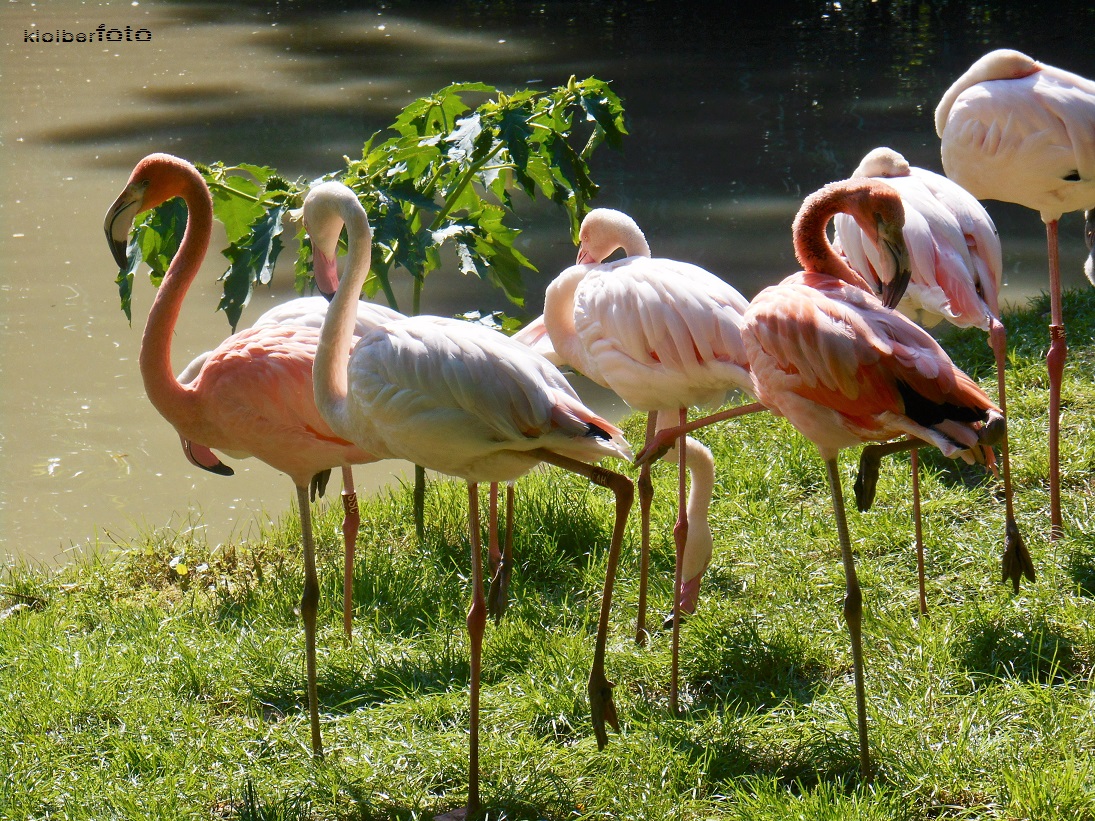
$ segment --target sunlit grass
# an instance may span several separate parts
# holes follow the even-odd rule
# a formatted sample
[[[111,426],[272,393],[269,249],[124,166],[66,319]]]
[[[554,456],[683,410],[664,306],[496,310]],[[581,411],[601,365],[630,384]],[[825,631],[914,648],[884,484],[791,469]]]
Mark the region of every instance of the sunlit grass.
[[[1063,460],[1066,537],[1048,542],[1043,304],[1011,319],[1010,406],[1019,521],[1039,571],[1016,597],[998,578],[1004,528],[1000,483],[978,470],[926,455],[922,462],[930,618],[917,617],[907,458],[885,464],[874,511],[849,517],[864,594],[870,737],[878,772],[873,787],[859,785],[850,651],[840,609],[844,586],[824,470],[814,450],[783,421],[759,415],[702,434],[720,465],[711,519],[717,544],[698,613],[683,625],[682,716],[667,714],[669,636],[656,632],[646,650],[634,646],[638,520],[633,518],[616,591],[608,661],[623,729],[599,752],[589,724],[586,688],[611,519],[611,495],[557,471],[537,473],[518,484],[517,566],[506,619],[488,627],[484,663],[482,791],[490,818],[871,819],[1095,819],[1095,381],[1095,293],[1065,299],[1071,352],[1066,373]],[[288,519],[258,541],[215,547],[171,532],[141,536],[56,570],[10,565],[0,581],[0,818],[376,819],[429,817],[466,799],[468,550],[463,486],[435,481],[429,489],[425,544],[416,544],[408,492],[401,488],[365,504],[356,572],[356,639],[347,646],[341,635],[340,505],[324,508],[318,518],[322,593],[319,684],[327,758],[311,760],[305,705],[297,523]],[[674,470],[658,466],[652,618],[669,610]],[[981,333],[950,334],[946,346],[994,392],[992,358]],[[641,441],[642,419],[627,421],[631,441]],[[846,482],[854,470],[856,453],[842,460]]]

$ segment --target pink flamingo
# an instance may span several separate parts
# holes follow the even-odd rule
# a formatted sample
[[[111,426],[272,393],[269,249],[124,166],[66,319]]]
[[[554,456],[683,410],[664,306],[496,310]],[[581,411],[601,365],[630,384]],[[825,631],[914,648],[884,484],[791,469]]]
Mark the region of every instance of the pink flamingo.
[[[220,463],[210,449],[238,455],[251,455],[287,474],[296,485],[302,530],[305,576],[301,610],[305,630],[308,702],[313,755],[322,756],[317,690],[315,638],[319,592],[309,501],[309,489],[316,490],[332,468],[373,461],[385,454],[367,451],[336,435],[319,414],[312,393],[312,367],[320,336],[316,329],[294,324],[278,324],[248,329],[232,335],[209,354],[196,377],[188,384],[180,384],[171,371],[171,342],[182,303],[207,251],[212,227],[212,200],[202,176],[188,162],[166,154],[153,154],[138,162],[121,194],[107,212],[104,228],[115,259],[121,267],[125,264],[128,235],[136,215],[178,195],[187,204],[188,216],[185,234],[152,304],[142,339],[139,362],[146,393],[156,409],[176,429],[192,457],[208,466]]]
[[[614,209],[593,209],[582,221],[577,264],[561,272],[546,290],[543,323],[557,356],[591,380],[614,391],[632,408],[648,412],[647,441],[660,425],[686,421],[689,406],[721,406],[731,392],[752,389],[738,324],[748,303],[729,283],[694,265],[667,259],[652,259],[646,238],[632,218]],[[714,467],[711,453],[699,442],[683,437],[679,455],[678,519],[674,531],[676,551],[672,629],[672,666],[669,709],[676,712],[680,613],[695,611],[702,576],[711,559],[713,543],[707,515],[714,483]],[[649,518],[653,491],[647,462],[638,477],[642,532],[637,642],[644,643],[649,546]],[[625,251],[625,259],[603,263],[617,248]],[[692,490],[686,497],[686,465],[692,476]]]
[[[333,181],[312,188],[304,202],[304,223],[315,248],[323,250],[316,263],[326,260],[345,224],[348,250],[346,271],[324,323],[314,371],[314,391],[321,413],[337,434],[358,442],[363,448],[388,452],[467,482],[472,570],[472,602],[467,619],[471,648],[469,778],[467,815],[478,811],[479,688],[483,634],[486,618],[479,536],[478,482],[512,481],[543,461],[582,475],[615,493],[616,511],[589,691],[592,718],[599,745],[607,744],[606,722],[617,727],[611,684],[603,673],[613,578],[634,491],[628,478],[587,463],[608,456],[630,459],[631,453],[620,431],[584,406],[555,366],[523,344],[480,325],[437,317],[419,316],[386,323],[362,336],[354,348],[347,368],[342,352],[351,345],[352,311],[368,273],[371,259],[371,230],[364,210],[351,190]]]
[[[1017,203],[1039,212],[1047,231],[1051,311],[1050,348],[1046,359],[1050,378],[1049,441],[1051,512],[1051,539],[1063,534],[1060,500],[1059,432],[1061,382],[1067,351],[1062,311],[1057,232],[1059,218],[1066,212],[1095,207],[1095,81],[1036,61],[1015,50],[995,50],[981,57],[946,90],[935,112],[935,128],[941,140],[942,162],[947,175],[980,199],[994,199]]]
[[[928,333],[888,306],[896,302],[909,278],[908,256],[902,236],[903,213],[901,199],[893,189],[869,178],[831,183],[805,200],[794,222],[795,253],[804,270],[757,294],[743,317],[742,334],[757,398],[775,414],[784,416],[817,447],[827,467],[846,576],[844,615],[850,632],[855,676],[861,771],[865,779],[871,778],[862,654],[862,597],[854,566],[836,458],[841,448],[906,436],[937,446],[945,455],[991,464],[993,456],[990,446],[1002,433],[1003,418],[999,410],[977,385],[956,367]],[[830,245],[825,232],[828,221],[838,212],[852,214],[876,244],[889,249],[885,265],[894,267],[898,274],[886,278],[887,300],[881,302]],[[661,439],[638,455],[638,463],[654,457],[673,435],[689,431],[691,424],[658,433]],[[739,408],[716,415],[731,418]]]
[[[921,168],[911,167],[902,155],[888,148],[877,148],[868,153],[853,173],[853,178],[871,177],[887,184],[900,194],[905,214],[903,237],[910,256],[911,279],[898,309],[930,326],[944,319],[959,327],[977,327],[988,332],[997,367],[999,406],[1006,419],[1005,364],[1007,335],[999,317],[998,293],[1002,278],[1001,243],[991,218],[978,200],[950,179]],[[833,220],[839,247],[850,265],[877,290],[881,289],[880,272],[890,270],[879,262],[886,249],[874,246],[850,215],[838,213]],[[1007,432],[1000,442],[1005,492],[1006,528],[1004,578],[1012,580],[1017,592],[1021,574],[1033,579],[1034,570],[1014,517]],[[861,512],[871,506],[880,455],[906,445],[899,442],[896,446],[876,445],[864,447],[856,490],[857,502]],[[923,543],[919,512],[917,448],[912,446],[914,513],[916,527],[920,612],[926,613]]]
[[[360,525],[360,514],[351,465],[342,465],[343,490],[341,496],[344,512],[342,531],[344,546],[343,613],[344,632],[348,639],[352,637],[353,602],[353,572],[357,537]],[[294,299],[270,309],[260,316],[251,328],[270,327],[280,325],[296,325],[320,330],[330,299],[324,295]],[[235,472],[226,465],[207,447],[180,437],[186,459],[196,466],[219,475],[230,476]],[[384,306],[362,301],[358,307],[358,320],[355,327],[355,335],[360,336],[367,328],[380,322],[402,317],[399,313]],[[208,351],[195,358],[178,376],[179,384],[188,385],[196,379],[213,352]],[[313,492],[323,496],[329,472],[317,474]],[[237,458],[245,458],[251,454],[235,452],[228,454]],[[332,295],[337,283],[327,284]]]

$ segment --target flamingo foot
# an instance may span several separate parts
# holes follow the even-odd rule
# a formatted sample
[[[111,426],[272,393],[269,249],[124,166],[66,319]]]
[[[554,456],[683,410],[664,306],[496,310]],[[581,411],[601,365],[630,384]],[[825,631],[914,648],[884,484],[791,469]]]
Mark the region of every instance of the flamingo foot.
[[[592,671],[590,677],[588,688],[591,717],[599,749],[604,749],[608,743],[607,724],[619,733],[619,722],[612,694],[615,684],[606,678],[603,671]]]
[[[1015,521],[1009,518],[1006,525],[1006,547],[1002,559],[1002,581],[1012,581],[1014,593],[1019,594],[1021,579],[1024,575],[1032,583],[1035,579],[1035,570],[1031,557]]]
[[[854,484],[854,493],[858,512],[866,512],[870,510],[876,494],[881,462],[884,451],[877,446],[869,445],[862,448],[858,472]]]
[[[496,625],[499,624],[508,607],[508,594],[511,572],[509,564],[503,559],[499,559],[493,576],[489,584],[487,596],[487,610],[488,616],[493,618]]]
[[[634,463],[639,466],[650,464],[666,455],[677,443],[680,437],[680,433],[674,433],[674,428],[666,428],[656,432],[653,436],[649,437],[645,445],[635,458]]]

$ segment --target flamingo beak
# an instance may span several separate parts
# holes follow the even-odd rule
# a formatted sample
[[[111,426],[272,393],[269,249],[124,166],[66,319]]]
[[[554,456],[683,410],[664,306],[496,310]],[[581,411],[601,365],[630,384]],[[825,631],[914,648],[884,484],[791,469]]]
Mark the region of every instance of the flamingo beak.
[[[878,227],[879,239],[882,246],[888,253],[894,272],[893,277],[883,278],[880,295],[885,307],[894,309],[904,295],[912,276],[910,259],[900,226],[880,221]]]
[[[104,231],[113,257],[120,269],[126,269],[128,265],[127,253],[129,236],[136,216],[141,210],[145,192],[149,186],[147,180],[129,184],[107,211],[104,223]]]
[[[185,456],[190,463],[202,469],[221,476],[233,476],[234,472],[232,468],[226,465],[207,447],[194,443],[180,435]]]
[[[591,255],[585,248],[584,243],[579,246],[576,262],[577,265],[591,264],[595,264],[599,261]]]
[[[339,284],[336,259],[337,251],[329,256],[320,249],[313,242],[313,271],[318,291],[329,301],[333,300]]]

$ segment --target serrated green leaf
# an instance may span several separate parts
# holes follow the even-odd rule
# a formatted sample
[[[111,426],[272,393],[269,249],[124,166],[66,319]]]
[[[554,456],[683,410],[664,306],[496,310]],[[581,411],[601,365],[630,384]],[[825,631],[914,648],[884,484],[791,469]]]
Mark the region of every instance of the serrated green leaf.
[[[141,257],[150,268],[150,279],[157,287],[162,280],[181,243],[187,222],[187,212],[185,204],[180,198],[172,198],[152,210],[135,231],[135,240],[140,250]]]
[[[478,113],[457,121],[456,126],[445,139],[452,146],[447,153],[449,159],[459,162],[469,158],[475,153],[477,141],[482,133],[482,124]]]
[[[243,241],[231,244],[222,252],[230,262],[230,267],[223,276],[224,293],[217,309],[225,312],[234,332],[244,309],[248,303],[256,283],[268,284],[272,277],[273,269],[281,249],[282,216],[286,208],[282,204],[264,212],[254,221]]]
[[[607,85],[592,79],[581,84],[583,92],[580,98],[580,103],[588,118],[596,123],[604,133],[604,137],[612,148],[619,150],[622,146],[622,137],[628,133],[624,122],[623,107],[618,97],[608,89]]]
[[[529,122],[531,110],[523,107],[505,112],[498,126],[498,137],[508,152],[516,180],[528,196],[534,196],[534,183],[527,170],[530,157],[530,150],[528,142],[532,132]]]
[[[234,243],[245,237],[251,225],[262,216],[265,210],[257,201],[261,189],[254,181],[238,176],[226,176],[211,187],[215,217],[223,224],[229,242]]]

